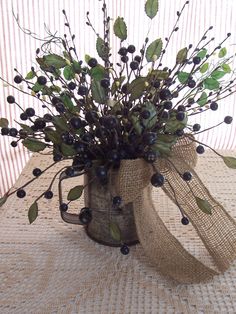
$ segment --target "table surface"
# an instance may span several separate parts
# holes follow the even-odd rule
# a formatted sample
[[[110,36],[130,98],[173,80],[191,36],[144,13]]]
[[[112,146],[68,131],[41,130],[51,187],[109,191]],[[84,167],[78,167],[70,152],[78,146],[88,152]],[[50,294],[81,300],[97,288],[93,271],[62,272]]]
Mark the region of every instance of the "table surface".
[[[89,239],[81,226],[70,225],[63,222],[60,217],[57,198],[57,183],[54,189],[55,198],[48,200],[44,199],[40,201],[38,218],[31,226],[28,222],[27,212],[29,207],[37,197],[46,190],[54,173],[59,167],[55,166],[34,182],[27,189],[27,197],[23,199],[18,199],[13,195],[0,211],[0,314],[21,313],[94,313],[98,314],[153,313],[236,313],[236,261],[226,273],[214,277],[211,282],[202,284],[180,285],[162,276],[148,260],[145,256],[141,244],[131,247],[130,254],[126,256],[121,255],[118,248],[103,246]],[[200,177],[216,198],[228,211],[236,219],[236,170],[229,169],[225,166],[220,158],[208,150],[199,160],[196,170]],[[184,226],[180,225],[180,216],[178,210],[160,189],[154,189],[153,197],[157,210],[169,229],[189,251],[205,263],[211,263],[192,225]],[[43,169],[49,165],[51,157],[36,154],[31,158],[14,187],[18,187],[32,178],[32,169],[37,166]],[[73,206],[76,211],[84,204],[82,199]],[[68,191],[73,182],[68,182],[64,189]],[[236,155],[236,152],[221,152],[228,155]]]

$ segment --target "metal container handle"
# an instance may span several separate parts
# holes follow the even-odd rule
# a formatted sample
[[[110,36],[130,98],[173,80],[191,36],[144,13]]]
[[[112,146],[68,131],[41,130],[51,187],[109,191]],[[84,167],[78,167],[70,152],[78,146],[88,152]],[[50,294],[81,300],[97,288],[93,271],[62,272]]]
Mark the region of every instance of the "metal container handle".
[[[80,220],[79,218],[79,214],[75,214],[69,213],[65,211],[60,210],[61,218],[67,223],[81,225],[83,225]],[[59,205],[60,203],[59,210],[61,205],[63,203],[62,192],[62,181],[69,178],[73,178],[71,177],[66,175],[65,171],[64,171],[60,174],[58,187],[59,191]],[[79,175],[75,172],[76,173],[72,176],[75,177]]]

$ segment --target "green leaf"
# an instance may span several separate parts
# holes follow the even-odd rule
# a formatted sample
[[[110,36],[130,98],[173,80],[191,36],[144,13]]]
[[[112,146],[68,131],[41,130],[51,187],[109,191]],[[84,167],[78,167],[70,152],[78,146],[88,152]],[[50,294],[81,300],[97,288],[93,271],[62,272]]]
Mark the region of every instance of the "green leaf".
[[[74,105],[71,99],[68,95],[64,94],[65,95],[61,96],[61,98],[65,106],[68,110],[72,111],[74,107]]]
[[[138,135],[141,135],[142,131],[142,129],[140,121],[138,116],[133,114],[130,118],[131,121],[135,130]]]
[[[178,75],[178,79],[181,84],[185,84],[188,80],[190,74],[186,72],[179,72]]]
[[[38,216],[38,206],[37,202],[34,202],[30,207],[28,211],[28,217],[30,224],[34,222]]]
[[[125,40],[127,37],[127,28],[126,23],[125,23],[123,18],[122,17],[118,17],[115,21],[113,28],[114,32],[114,33],[117,37],[121,39],[121,41]]]
[[[222,156],[222,158],[227,167],[232,169],[236,169],[236,159],[235,157],[227,156]]]
[[[227,53],[227,49],[224,47],[225,48],[221,48],[218,55],[219,58],[223,58]]]
[[[69,129],[68,125],[67,124],[67,119],[66,121],[65,117],[61,116],[54,116],[53,119],[52,123],[53,123],[56,128],[62,131],[68,131]]]
[[[46,144],[42,142],[32,138],[28,138],[22,141],[22,142],[24,146],[28,149],[33,152],[38,152],[44,150],[46,148]]]
[[[200,97],[197,101],[197,102],[201,107],[205,105],[208,101],[208,96],[206,92],[203,92]]]
[[[87,53],[85,56],[85,61],[88,65],[88,63],[91,58]]]
[[[145,6],[145,11],[147,15],[150,19],[153,19],[156,15],[158,11],[158,0],[147,0]]]
[[[73,67],[69,65],[65,66],[65,67],[63,71],[63,74],[66,80],[71,80],[75,78],[75,73]]]
[[[170,133],[174,133],[178,130],[181,130],[186,126],[187,122],[187,115],[185,115],[185,117],[183,121],[180,121],[176,120],[176,114],[174,114],[169,118],[171,119],[168,119],[165,125],[165,131]]]
[[[199,208],[200,209],[206,214],[207,214],[211,215],[212,213],[212,207],[208,201],[200,198],[199,197],[195,197],[196,202]]]
[[[231,66],[230,68],[229,64],[222,64],[222,66],[221,66],[224,71],[224,72],[229,73],[231,73]]]
[[[36,93],[40,91],[41,91],[44,86],[39,84],[37,81],[32,88],[32,90]]]
[[[43,57],[43,58],[47,66],[53,66],[57,69],[63,68],[67,65],[66,60],[62,57],[56,54],[50,54]]]
[[[202,74],[206,72],[207,71],[209,67],[209,63],[204,63],[200,68],[200,73],[202,73]]]
[[[3,128],[7,128],[9,124],[9,121],[5,118],[0,118],[0,127]]]
[[[53,85],[51,86],[50,87],[51,92],[58,93],[60,93],[61,89],[59,86]]]
[[[98,65],[96,66],[90,70],[90,74],[92,78],[99,81],[105,77],[106,73],[106,71],[104,67],[100,65]]]
[[[55,70],[50,72],[54,75],[55,79],[58,79],[61,75],[61,70],[59,69],[55,69]]]
[[[114,222],[110,222],[109,225],[109,227],[110,233],[113,239],[120,242],[121,240],[121,232],[118,225],[115,223]]]
[[[80,74],[81,72],[81,66],[79,62],[75,61],[73,61],[72,64],[73,69],[75,73]]]
[[[204,89],[205,88],[209,90],[214,90],[219,89],[220,84],[219,83],[216,79],[212,78],[207,78],[203,81],[204,85]]]
[[[43,86],[42,91],[41,89],[42,95],[49,95],[49,97],[52,93],[51,87],[50,89],[48,86]]]
[[[96,43],[96,49],[99,56],[99,57],[103,59],[104,61],[108,59],[109,53],[109,47],[107,47],[104,40],[100,37],[98,37]]]
[[[143,92],[146,88],[145,84],[146,80],[146,78],[144,77],[139,77],[132,81],[128,87],[128,92],[131,93],[130,100],[131,101],[136,99],[142,96]]]
[[[61,143],[61,144],[60,148],[62,153],[65,157],[74,156],[78,153],[76,151],[73,147],[73,146],[65,144],[66,143]]]
[[[204,59],[207,53],[207,49],[203,48],[205,49],[202,49],[199,53],[198,51],[197,57],[201,57],[199,58]]]
[[[112,84],[111,91],[112,95],[114,95],[116,91],[120,88],[125,79],[125,76],[121,76],[123,77],[117,78],[119,79],[115,78]]]
[[[21,127],[23,130],[27,132],[27,134],[32,135],[34,132],[30,126],[29,126],[25,124],[16,122],[21,126]]]
[[[0,207],[2,207],[4,205],[8,198],[8,196],[6,193],[4,196],[0,198]]]
[[[106,99],[106,94],[104,88],[101,86],[100,81],[94,80],[92,80],[91,87],[91,91],[93,99],[98,103],[103,104],[105,103]]]
[[[44,132],[48,139],[50,139],[54,144],[58,144],[58,146],[61,142],[60,132],[59,134],[57,131],[51,130],[44,130]]]
[[[150,74],[147,76],[149,76],[153,79],[151,80],[166,80],[169,76],[169,72],[161,70],[152,70]]]
[[[26,80],[30,80],[34,78],[36,75],[37,74],[33,71],[32,71],[28,72],[28,73],[25,78]]]
[[[148,110],[150,113],[150,117],[147,119],[143,119],[142,122],[144,126],[148,129],[149,128],[151,128],[156,124],[157,120],[157,112],[156,108],[154,104],[150,102],[148,102],[144,104],[144,110]]]
[[[186,46],[185,48],[183,48],[180,50],[179,51],[177,54],[176,61],[177,64],[181,64],[184,63],[187,57],[188,50]]]
[[[173,146],[177,141],[178,137],[174,135],[164,134],[159,134],[157,140],[156,145],[155,143],[152,147],[152,150],[159,153],[161,157],[166,157],[171,155],[171,150]]]
[[[227,72],[221,71],[216,70],[211,73],[211,77],[217,80],[222,78],[226,73]]]
[[[77,185],[79,186],[76,186],[69,191],[67,198],[68,201],[72,201],[76,200],[80,198],[83,192],[84,187],[81,185]]]
[[[151,62],[158,59],[160,57],[163,44],[161,38],[159,38],[152,42],[147,48],[146,52],[146,56],[147,62]]]

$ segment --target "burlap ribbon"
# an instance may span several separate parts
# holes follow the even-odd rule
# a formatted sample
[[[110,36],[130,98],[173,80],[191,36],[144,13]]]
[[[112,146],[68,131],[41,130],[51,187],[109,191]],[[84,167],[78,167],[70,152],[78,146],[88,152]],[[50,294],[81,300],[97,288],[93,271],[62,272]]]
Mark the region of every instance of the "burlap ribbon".
[[[125,203],[134,202],[134,213],[137,232],[141,244],[146,254],[152,262],[154,262],[161,273],[174,279],[181,283],[196,283],[210,280],[215,275],[226,270],[230,265],[236,256],[236,223],[216,200],[211,195],[195,172],[193,168],[196,164],[197,159],[194,142],[188,137],[182,137],[173,148],[171,157],[167,159],[161,158],[153,164],[157,170],[165,176],[165,182],[163,189],[168,197],[180,206],[196,230],[198,234],[208,251],[218,271],[206,266],[195,257],[189,253],[167,228],[154,207],[151,196],[151,190],[150,179],[154,171],[152,166],[141,159],[122,161],[119,173],[116,177],[115,185],[117,190]],[[202,212],[197,205],[194,195],[208,201],[212,206],[212,216]],[[193,175],[192,180],[188,183],[183,180],[179,174],[189,170]]]

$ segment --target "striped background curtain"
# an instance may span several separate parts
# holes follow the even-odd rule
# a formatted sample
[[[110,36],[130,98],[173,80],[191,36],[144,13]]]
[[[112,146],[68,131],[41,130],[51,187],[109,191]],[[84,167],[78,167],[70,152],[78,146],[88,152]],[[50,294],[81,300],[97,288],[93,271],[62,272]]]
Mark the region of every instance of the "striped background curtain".
[[[15,73],[14,68],[24,75],[35,65],[35,51],[40,46],[40,42],[23,33],[18,26],[12,13],[19,17],[19,23],[22,27],[31,31],[41,38],[47,36],[44,25],[53,33],[63,35],[66,31],[62,9],[66,10],[72,29],[76,36],[76,43],[79,56],[83,59],[86,53],[96,57],[95,50],[95,36],[91,29],[85,24],[87,11],[90,11],[90,18],[96,30],[102,34],[103,27],[102,20],[102,1],[93,0],[0,0],[0,76],[12,83]],[[210,25],[214,26],[210,36],[216,38],[210,47],[215,47],[224,38],[229,31],[233,33],[227,45],[229,53],[235,53],[236,37],[236,0],[190,0],[190,4],[186,8],[180,22],[180,30],[174,36],[164,60],[165,65],[172,66],[175,61],[176,52],[191,43],[196,44],[204,32]],[[111,17],[123,16],[128,26],[128,42],[140,48],[142,44],[150,26],[150,22],[144,13],[145,0],[107,0],[108,9]],[[31,155],[21,146],[15,149],[10,146],[11,139],[7,137],[0,137],[0,195],[2,195],[13,185]],[[153,20],[149,36],[150,41],[159,38],[166,38],[172,29],[176,18],[176,11],[182,8],[184,0],[159,0],[159,12],[157,17]],[[0,84],[0,117],[7,117],[10,121],[11,125],[16,126],[15,119],[18,119],[20,112],[14,105],[9,105],[6,101],[7,95],[13,94],[21,106],[25,108],[34,106],[39,115],[42,110],[39,104],[32,97],[26,96],[1,83]],[[232,125],[223,125],[207,133],[198,135],[200,140],[217,149],[234,149],[236,145],[235,121]],[[225,115],[235,115],[235,96],[232,96],[222,103],[218,111],[207,112],[195,118],[197,122],[204,128],[221,122]],[[114,56],[118,50],[119,42],[113,37],[111,42]],[[114,57],[114,62],[119,61]]]

